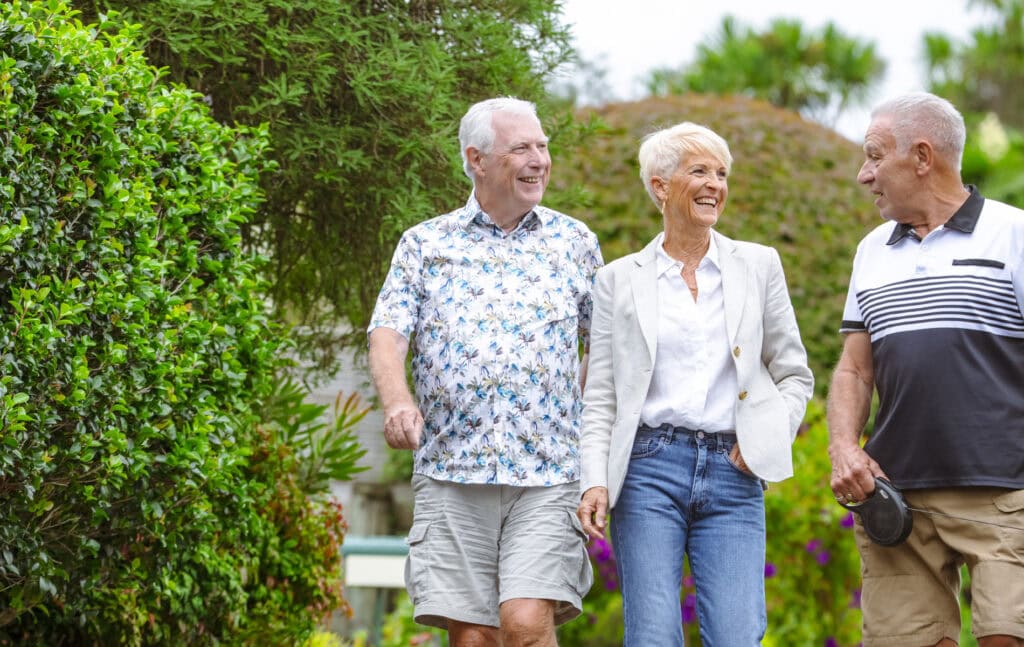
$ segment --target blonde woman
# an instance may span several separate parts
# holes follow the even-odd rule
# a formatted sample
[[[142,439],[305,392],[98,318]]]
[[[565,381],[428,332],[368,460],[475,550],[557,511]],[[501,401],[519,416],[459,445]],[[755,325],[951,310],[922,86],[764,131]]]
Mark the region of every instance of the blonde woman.
[[[662,215],[664,231],[642,250],[599,269],[595,284],[590,365],[584,399],[580,520],[590,536],[603,537],[606,514],[611,510],[611,532],[623,594],[626,647],[683,646],[679,598],[684,556],[688,556],[696,586],[697,610],[703,644],[709,647],[746,647],[759,644],[766,628],[764,589],[765,532],[764,497],[765,482],[782,480],[792,475],[791,445],[814,387],[777,252],[770,247],[732,240],[713,230],[725,208],[732,157],[725,141],[711,130],[691,123],[682,123],[646,137],[639,151],[642,184]]]

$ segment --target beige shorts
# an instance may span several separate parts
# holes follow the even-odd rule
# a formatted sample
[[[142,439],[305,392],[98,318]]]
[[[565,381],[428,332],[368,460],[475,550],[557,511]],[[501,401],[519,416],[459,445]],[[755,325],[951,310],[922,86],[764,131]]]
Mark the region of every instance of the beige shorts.
[[[971,578],[972,633],[978,637],[995,634],[1024,637],[1024,531],[913,512],[913,532],[905,543],[891,547],[879,546],[868,539],[858,517],[855,532],[862,565],[863,646],[868,647],[902,647],[937,643],[944,637],[960,641],[960,566],[966,564]],[[971,488],[911,490],[903,493],[910,507],[1009,526],[1024,527],[1024,490],[975,487]]]
[[[499,604],[510,599],[525,598],[555,600],[555,622],[559,625],[580,615],[582,598],[592,585],[592,570],[586,550],[586,537],[574,512],[579,498],[578,483],[547,487],[458,484],[417,475],[412,478],[415,495],[414,520],[408,536],[409,554],[405,569],[406,586],[414,605],[414,620],[425,625],[447,628],[447,620],[499,627]]]

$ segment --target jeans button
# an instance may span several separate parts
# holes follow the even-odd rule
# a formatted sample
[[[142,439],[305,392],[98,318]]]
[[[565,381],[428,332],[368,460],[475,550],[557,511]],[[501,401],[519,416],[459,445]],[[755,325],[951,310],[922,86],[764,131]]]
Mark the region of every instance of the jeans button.
[[[704,439],[705,435],[706,434],[702,431],[698,431],[697,433],[697,437],[700,439]]]

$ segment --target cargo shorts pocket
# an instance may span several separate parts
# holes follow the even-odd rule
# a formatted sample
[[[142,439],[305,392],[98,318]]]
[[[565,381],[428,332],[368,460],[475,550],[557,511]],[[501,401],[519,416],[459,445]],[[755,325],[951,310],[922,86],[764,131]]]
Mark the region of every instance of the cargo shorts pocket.
[[[404,575],[407,590],[410,597],[415,604],[417,597],[416,591],[418,583],[422,588],[422,580],[425,569],[424,560],[426,556],[422,553],[425,548],[424,543],[430,522],[416,522],[410,529],[406,541],[408,548],[408,554],[405,562]]]
[[[573,535],[573,539],[579,546],[570,552],[573,558],[566,560],[565,571],[566,583],[576,591],[581,598],[585,596],[593,584],[593,570],[589,558],[587,547],[588,537],[574,511],[567,512]]]
[[[997,521],[1007,527],[1002,529],[1002,537],[1016,547],[1015,552],[1024,548],[1024,534],[1015,528],[1024,527],[1024,489],[1010,491],[994,497],[993,504],[997,510],[1005,516],[1001,516]]]
[[[993,500],[995,507],[1001,512],[1009,514],[1018,513],[1024,510],[1024,489],[1009,492],[995,497]]]

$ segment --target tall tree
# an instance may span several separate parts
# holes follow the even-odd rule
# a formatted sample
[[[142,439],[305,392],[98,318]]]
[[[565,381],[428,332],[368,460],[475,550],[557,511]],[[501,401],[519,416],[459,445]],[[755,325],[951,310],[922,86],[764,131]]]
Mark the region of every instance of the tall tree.
[[[725,16],[722,21],[718,34],[709,41],[699,45],[695,62],[676,69],[664,68],[653,71],[647,80],[647,88],[654,95],[684,94],[688,92],[709,93],[741,93],[768,101],[777,106],[800,111],[826,125],[832,125],[843,110],[862,101],[872,85],[881,78],[886,65],[875,53],[875,45],[846,36],[831,22],[818,31],[807,31],[798,20],[775,19],[763,33],[742,25],[732,16]]]
[[[544,101],[544,77],[573,56],[568,30],[559,23],[560,3],[542,0],[78,0],[84,12],[119,10],[127,21],[142,23],[148,60],[168,70],[168,78],[204,93],[219,122],[268,123],[276,171],[262,177],[267,202],[245,234],[246,245],[269,254],[273,300],[283,315],[312,333],[314,356],[328,363],[339,343],[359,342],[399,233],[409,225],[453,208],[468,196],[469,185],[462,172],[456,142],[458,120],[471,102],[499,94]],[[339,320],[352,324],[348,337],[331,334]]]
[[[995,12],[996,19],[992,24],[973,30],[969,43],[955,43],[942,33],[928,33],[923,37],[929,87],[932,91],[949,99],[964,111],[978,113],[995,112],[1002,122],[1017,128],[1024,128],[1024,0],[974,0],[968,4]]]

